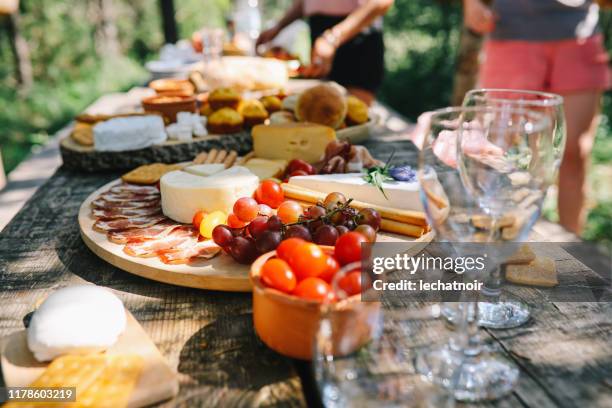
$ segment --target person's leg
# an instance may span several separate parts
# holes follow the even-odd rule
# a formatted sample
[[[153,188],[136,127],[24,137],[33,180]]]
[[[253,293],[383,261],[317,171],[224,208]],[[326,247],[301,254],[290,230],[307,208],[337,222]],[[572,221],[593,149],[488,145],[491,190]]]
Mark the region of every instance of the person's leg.
[[[369,106],[374,102],[375,98],[375,94],[367,89],[350,86],[347,86],[347,89],[348,93],[359,98]]]
[[[560,169],[559,180],[558,208],[560,219],[560,224],[568,230],[577,234],[581,233],[585,222],[587,213],[586,202],[586,195],[587,191],[586,178],[590,156],[597,127],[601,95],[601,91],[584,91],[564,95],[564,106],[566,115],[567,139],[564,156]]]

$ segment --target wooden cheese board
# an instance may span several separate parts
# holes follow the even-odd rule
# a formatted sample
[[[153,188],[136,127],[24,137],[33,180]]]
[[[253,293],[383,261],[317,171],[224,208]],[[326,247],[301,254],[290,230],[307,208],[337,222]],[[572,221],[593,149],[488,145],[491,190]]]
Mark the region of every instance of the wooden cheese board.
[[[148,279],[181,286],[213,290],[241,292],[249,292],[253,289],[249,277],[249,266],[239,264],[228,255],[222,252],[214,258],[207,260],[202,260],[189,264],[171,265],[163,263],[157,258],[142,258],[130,256],[123,251],[123,246],[109,241],[106,235],[92,229],[95,219],[91,214],[91,202],[103,192],[120,183],[121,179],[117,179],[101,187],[90,195],[82,204],[79,211],[78,219],[81,237],[88,248],[97,256],[116,267],[125,271]],[[415,239],[404,236],[388,233],[378,233],[378,242],[414,242]],[[417,239],[420,242],[430,242],[433,238],[433,233],[430,232]]]
[[[106,353],[111,354],[135,354],[143,357],[144,365],[137,383],[130,396],[128,407],[133,408],[147,406],[176,396],[179,389],[178,375],[166,362],[160,352],[139,323],[128,311],[126,331],[120,336],[118,340]],[[21,330],[3,339],[1,360],[3,378],[7,387],[26,387],[39,377],[45,370],[48,364],[38,362],[28,348],[26,330]]]

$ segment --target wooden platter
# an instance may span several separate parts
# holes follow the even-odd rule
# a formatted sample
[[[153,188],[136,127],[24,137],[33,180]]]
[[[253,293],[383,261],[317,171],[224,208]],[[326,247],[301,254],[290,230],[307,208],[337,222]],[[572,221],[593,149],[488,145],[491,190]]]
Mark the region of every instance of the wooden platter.
[[[128,407],[133,408],[145,406],[168,399],[177,395],[179,388],[177,373],[169,367],[161,353],[135,318],[127,311],[127,324],[125,332],[120,336],[117,342],[106,352],[110,354],[134,354],[142,356],[144,360],[144,367],[137,383],[130,396]],[[26,330],[21,330],[3,339],[1,360],[3,377],[7,387],[26,387],[39,377],[49,364],[37,362],[28,348]]]
[[[121,183],[120,178],[101,187],[90,195],[82,204],[79,211],[78,219],[81,237],[88,248],[97,256],[116,267],[125,271],[148,279],[181,286],[213,290],[241,292],[249,292],[253,289],[249,277],[249,266],[238,264],[229,255],[222,253],[209,260],[202,260],[192,264],[178,265],[171,265],[165,264],[156,258],[143,258],[133,257],[123,252],[123,245],[113,243],[108,240],[106,234],[95,231],[92,227],[95,221],[91,214],[91,202],[99,195],[114,185]],[[411,242],[416,241],[408,237],[386,233],[378,233],[378,242],[390,241],[395,242]],[[415,240],[421,242],[430,242],[433,238],[433,233],[429,233]]]

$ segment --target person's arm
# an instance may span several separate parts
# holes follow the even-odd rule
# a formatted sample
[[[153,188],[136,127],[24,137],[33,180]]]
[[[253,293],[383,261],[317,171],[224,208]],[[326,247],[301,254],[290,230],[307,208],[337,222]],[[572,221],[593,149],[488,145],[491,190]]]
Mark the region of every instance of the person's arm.
[[[464,25],[474,32],[481,34],[492,32],[495,26],[495,16],[490,7],[482,2],[482,0],[463,0],[463,13]]]
[[[304,71],[305,76],[311,76],[315,77],[324,76],[330,72],[334,56],[337,48],[354,37],[364,29],[372,24],[374,20],[386,13],[393,4],[393,0],[370,0],[358,7],[339,23],[326,31],[313,43],[311,63],[313,64]]]
[[[262,44],[264,44],[274,39],[282,29],[297,20],[303,17],[303,0],[295,0],[290,8],[286,12],[282,18],[272,27],[262,32],[258,38],[256,42],[256,47]]]

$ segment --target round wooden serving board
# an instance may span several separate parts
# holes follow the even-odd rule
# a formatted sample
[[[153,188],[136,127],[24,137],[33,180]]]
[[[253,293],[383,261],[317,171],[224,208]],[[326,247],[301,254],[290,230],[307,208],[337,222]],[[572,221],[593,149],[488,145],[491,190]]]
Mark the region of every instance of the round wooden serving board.
[[[100,258],[120,269],[139,276],[161,282],[188,287],[213,290],[241,292],[250,292],[252,287],[249,277],[250,265],[242,265],[233,260],[230,256],[222,252],[214,258],[207,260],[201,260],[196,263],[180,265],[170,265],[162,263],[157,257],[149,258],[142,258],[130,256],[123,251],[123,245],[110,242],[105,234],[97,232],[92,228],[95,220],[91,213],[91,202],[102,193],[114,185],[121,183],[120,178],[103,186],[91,194],[82,204],[79,211],[78,219],[81,237],[88,248]],[[415,240],[408,237],[386,233],[378,233],[378,242],[392,241],[397,242],[430,242],[433,238],[433,233],[431,232]]]

